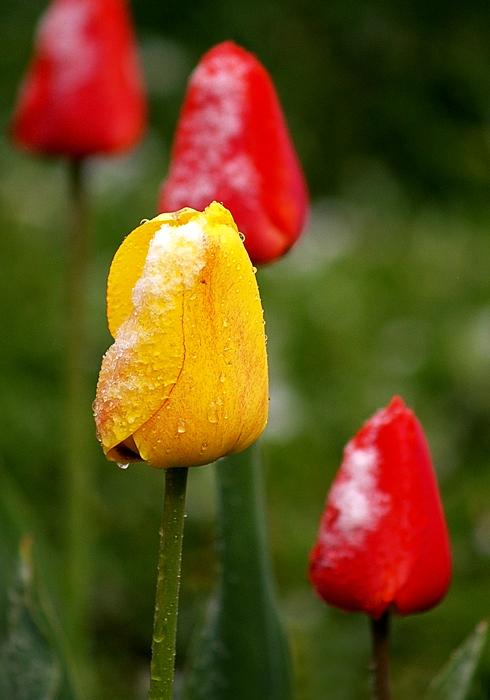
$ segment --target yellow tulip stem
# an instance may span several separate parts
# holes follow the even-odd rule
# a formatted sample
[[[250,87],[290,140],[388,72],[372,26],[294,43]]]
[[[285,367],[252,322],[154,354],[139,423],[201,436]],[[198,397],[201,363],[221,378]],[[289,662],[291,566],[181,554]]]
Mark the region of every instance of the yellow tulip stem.
[[[151,674],[149,700],[171,700],[173,687],[179,590],[180,586],[180,579],[186,491],[188,468],[181,467],[165,469],[165,490],[162,525],[160,532],[160,543],[152,647]]]
[[[374,700],[392,700],[389,670],[389,650],[388,652],[390,612],[388,610],[378,619],[371,619],[371,631],[373,647],[373,652],[371,668],[372,669],[373,695]]]
[[[89,448],[91,433],[91,394],[86,371],[87,340],[86,335],[86,283],[88,260],[87,210],[83,174],[83,160],[72,160],[69,164],[70,206],[70,224],[68,232],[66,269],[67,279],[67,341],[66,386],[67,398],[66,425],[67,437],[66,454],[67,531],[67,613],[68,635],[74,651],[82,666],[89,666],[83,659],[87,657],[86,624],[88,613],[88,594],[90,586],[90,519],[88,515],[89,497],[91,486]]]

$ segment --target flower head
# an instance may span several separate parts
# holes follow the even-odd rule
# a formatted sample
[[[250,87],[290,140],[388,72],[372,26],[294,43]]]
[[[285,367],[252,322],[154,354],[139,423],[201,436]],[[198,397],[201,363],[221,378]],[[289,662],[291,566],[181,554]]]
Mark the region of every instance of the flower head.
[[[169,175],[160,192],[159,211],[168,211],[187,206],[202,209],[213,199],[222,202],[232,213],[240,230],[245,236],[245,245],[254,264],[268,263],[284,254],[295,242],[303,230],[308,208],[308,196],[304,178],[281,109],[273,84],[267,72],[257,58],[232,42],[228,41],[214,47],[202,59],[191,77],[178,126],[173,148]]]
[[[388,406],[375,414],[346,446],[342,464],[327,498],[326,508],[321,520],[317,542],[310,555],[310,578],[317,592],[326,602],[348,611],[361,611],[377,619],[389,608],[401,615],[427,610],[440,602],[449,587],[451,572],[449,540],[436,481],[426,440],[419,422],[399,397],[395,397]]]
[[[12,138],[19,146],[48,155],[66,155],[79,158],[98,153],[120,152],[134,145],[142,135],[146,120],[146,108],[143,85],[129,13],[124,0],[54,0],[40,20],[36,37],[34,54],[22,84],[11,127]]]
[[[214,201],[202,214],[189,208],[144,222],[128,236],[117,251],[109,273],[107,303],[109,328],[115,340],[103,359],[94,406],[98,434],[107,457],[118,462],[147,461],[152,467],[198,466],[245,449],[259,437],[267,422],[268,400],[268,380],[263,315],[254,271],[230,212]]]

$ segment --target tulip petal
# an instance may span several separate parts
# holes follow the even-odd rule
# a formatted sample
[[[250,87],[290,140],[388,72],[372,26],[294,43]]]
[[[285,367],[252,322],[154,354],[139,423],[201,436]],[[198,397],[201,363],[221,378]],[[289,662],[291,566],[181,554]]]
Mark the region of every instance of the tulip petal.
[[[110,459],[139,458],[158,468],[206,464],[222,456],[243,450],[260,435],[267,421],[268,386],[263,317],[255,276],[249,259],[232,218],[221,205],[214,203],[202,214],[188,209],[162,221],[161,217],[143,225],[126,239],[111,268],[108,313],[113,330],[117,330],[115,343],[105,356],[100,374],[95,410],[99,433],[105,452]],[[135,284],[131,300],[126,288],[118,304],[118,290],[123,283],[122,273],[134,247],[139,268],[148,244],[148,253],[141,277]],[[174,239],[173,247],[166,243],[158,252],[160,238]],[[131,283],[138,274],[132,271]]]
[[[342,464],[329,493],[320,525],[317,542],[310,556],[310,578],[319,595],[327,602],[345,610],[361,611],[375,618],[379,617],[389,608],[402,615],[430,609],[444,597],[450,583],[451,565],[449,541],[442,507],[428,447],[420,424],[399,397],[394,397],[389,406],[373,416],[347,445]]]
[[[14,141],[23,148],[51,155],[67,155],[74,158],[81,158],[96,153],[113,153],[123,151],[133,146],[141,138],[146,122],[146,104],[134,33],[126,2],[119,0],[52,0],[38,26],[33,56],[19,92],[18,102],[13,116],[11,130]]]
[[[161,228],[162,224],[177,225],[187,223],[199,213],[194,210],[185,208],[171,214],[162,214],[149,221],[144,221],[140,226],[127,236],[117,251],[112,262],[108,278],[107,289],[107,313],[109,329],[114,339],[120,326],[132,312],[133,308],[132,292],[135,285],[142,275],[147,256],[150,243],[157,230]]]
[[[308,209],[308,193],[302,170],[293,146],[273,83],[265,68],[255,56],[229,40],[214,47],[204,55],[190,79],[175,138],[168,177],[162,187],[159,203],[160,212],[188,205],[200,210],[214,199],[220,201],[231,211],[240,230],[245,236],[245,246],[254,264],[268,263],[284,254],[299,237],[304,227]]]

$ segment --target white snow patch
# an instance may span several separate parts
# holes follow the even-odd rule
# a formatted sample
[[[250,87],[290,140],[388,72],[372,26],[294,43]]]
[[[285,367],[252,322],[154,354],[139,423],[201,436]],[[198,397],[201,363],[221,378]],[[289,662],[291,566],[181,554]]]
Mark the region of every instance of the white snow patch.
[[[113,350],[119,355],[141,341],[141,332],[138,326],[138,318],[143,313],[154,313],[156,324],[158,318],[165,314],[167,309],[174,307],[179,288],[183,291],[191,288],[197,276],[205,264],[206,238],[202,226],[194,220],[178,227],[164,223],[156,232],[151,240],[141,278],[137,282],[132,293],[134,311],[119,328]]]
[[[39,25],[38,32],[39,45],[53,63],[53,78],[52,89],[55,94],[65,94],[75,90],[85,83],[94,70],[97,57],[97,48],[87,29],[93,14],[93,4],[84,0],[73,0],[61,7],[54,6],[46,11]]]
[[[337,517],[329,529],[322,535],[323,542],[329,547],[343,546],[347,545],[356,548],[362,546],[366,534],[375,530],[382,516],[386,514],[390,507],[390,496],[378,488],[378,451],[373,445],[362,448],[355,448],[351,442],[345,450],[342,468],[343,478],[334,484],[329,496],[329,504],[338,511]]]
[[[175,353],[174,358],[178,359],[184,348],[165,344],[165,335],[168,330],[168,315],[183,299],[183,293],[192,288],[199,273],[205,265],[205,253],[207,246],[207,238],[201,225],[193,220],[184,225],[174,226],[164,223],[152,238],[141,277],[135,285],[132,292],[133,311],[118,329],[115,341],[104,356],[101,374],[112,379],[103,383],[97,403],[99,407],[104,404],[111,409],[124,403],[128,407],[141,404],[141,385],[139,377],[142,372],[146,375],[146,388],[149,392],[175,383],[178,374],[159,375],[161,353]],[[119,372],[117,367],[131,366],[132,372]],[[131,416],[129,410],[127,420],[128,424],[134,422],[135,416]],[[147,364],[154,367],[155,372],[148,372]]]
[[[186,144],[178,159],[172,167],[166,188],[167,209],[171,210],[190,205],[198,209],[206,206],[216,195],[216,191],[223,187],[253,196],[257,196],[261,178],[248,154],[237,153],[235,140],[242,134],[247,95],[247,83],[246,78],[249,68],[240,58],[233,56],[216,56],[196,68],[189,85],[195,101],[192,109],[181,122],[178,142]]]

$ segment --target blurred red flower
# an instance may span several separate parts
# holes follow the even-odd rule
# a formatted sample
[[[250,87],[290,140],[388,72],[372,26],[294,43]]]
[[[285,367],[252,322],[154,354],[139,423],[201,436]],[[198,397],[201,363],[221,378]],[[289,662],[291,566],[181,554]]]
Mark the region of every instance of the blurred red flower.
[[[191,77],[176,133],[168,178],[163,184],[158,205],[160,212],[177,210],[186,206],[201,210],[213,200],[221,202],[230,210],[240,230],[245,236],[245,245],[253,262],[257,264],[268,263],[283,255],[295,242],[303,230],[308,208],[308,196],[304,177],[287,129],[277,95],[269,75],[257,58],[230,40],[216,46],[204,55]]]
[[[11,127],[12,138],[19,146],[48,155],[64,155],[79,158],[98,153],[116,153],[134,146],[142,135],[146,122],[146,101],[130,16],[124,0],[54,0],[41,18],[37,31],[33,58],[22,83]]]
[[[378,411],[346,446],[342,464],[327,498],[326,508],[321,520],[317,542],[310,555],[310,579],[318,594],[328,603],[348,611],[361,611],[377,619],[388,609],[401,615],[423,611],[436,605],[444,596],[449,586],[451,575],[450,546],[442,506],[427,444],[420,423],[399,397],[394,397],[388,407]]]

